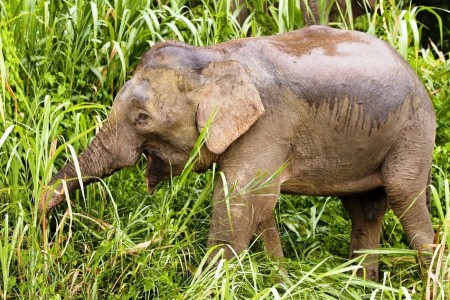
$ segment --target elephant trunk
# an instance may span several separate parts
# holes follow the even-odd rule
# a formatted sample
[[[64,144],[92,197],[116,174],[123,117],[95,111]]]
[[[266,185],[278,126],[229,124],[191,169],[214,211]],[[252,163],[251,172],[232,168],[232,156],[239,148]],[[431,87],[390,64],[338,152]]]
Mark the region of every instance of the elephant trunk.
[[[113,130],[112,122],[107,121],[87,149],[78,156],[78,163],[83,183],[88,184],[110,175],[116,171],[124,167],[134,165],[139,158],[139,151],[131,148],[124,149],[123,141],[118,141],[124,138],[118,138],[119,134]],[[79,188],[80,184],[77,174],[74,162],[70,161],[50,180],[49,186],[53,186],[60,180],[66,180],[69,193]],[[50,188],[42,195],[39,205],[39,211],[43,213],[47,212],[61,203],[65,198],[64,190],[61,182],[54,188]],[[126,144],[131,145],[131,143]]]

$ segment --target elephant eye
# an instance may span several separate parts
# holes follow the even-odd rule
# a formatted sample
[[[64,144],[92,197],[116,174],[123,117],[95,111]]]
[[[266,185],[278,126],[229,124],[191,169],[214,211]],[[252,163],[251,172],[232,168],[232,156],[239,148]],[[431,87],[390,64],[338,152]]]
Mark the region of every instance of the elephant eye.
[[[141,125],[141,126],[146,124],[148,119],[151,117],[147,114],[142,112],[140,112],[136,118],[134,124],[137,125]]]
[[[149,117],[148,115],[143,113],[139,113],[138,118],[136,119],[144,121],[148,119]]]

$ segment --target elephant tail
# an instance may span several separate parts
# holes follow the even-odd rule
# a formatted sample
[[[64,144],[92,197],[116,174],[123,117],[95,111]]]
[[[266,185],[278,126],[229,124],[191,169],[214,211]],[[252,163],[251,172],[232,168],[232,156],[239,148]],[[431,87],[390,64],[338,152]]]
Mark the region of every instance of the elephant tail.
[[[426,193],[426,203],[429,213],[431,213],[431,190],[430,186],[432,181],[432,171],[431,168],[429,174],[428,179]]]

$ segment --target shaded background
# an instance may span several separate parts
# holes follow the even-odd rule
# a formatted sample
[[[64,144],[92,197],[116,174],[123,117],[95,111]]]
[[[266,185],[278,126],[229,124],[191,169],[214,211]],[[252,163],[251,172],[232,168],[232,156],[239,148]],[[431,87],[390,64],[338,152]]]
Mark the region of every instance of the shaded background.
[[[430,44],[430,40],[434,43],[445,53],[450,53],[450,13],[443,10],[450,10],[450,0],[415,0],[417,1],[412,1],[414,5],[420,5],[433,7],[440,8],[435,10],[436,13],[438,13],[442,20],[443,28],[443,41],[441,44],[439,28],[439,24],[434,14],[428,11],[423,11],[419,13],[417,17],[418,21],[422,23],[422,38],[421,42],[423,47],[428,47]]]

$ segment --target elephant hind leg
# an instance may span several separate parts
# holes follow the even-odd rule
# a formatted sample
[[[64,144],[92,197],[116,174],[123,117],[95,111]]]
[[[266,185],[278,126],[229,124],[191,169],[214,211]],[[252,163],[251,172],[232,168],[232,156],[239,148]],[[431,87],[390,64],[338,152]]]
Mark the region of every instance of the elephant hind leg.
[[[433,143],[431,139],[428,142],[418,136],[409,139],[406,133],[404,138],[398,141],[397,145],[392,149],[382,166],[383,186],[384,186],[389,204],[398,218],[413,248],[420,250],[426,247],[430,247],[433,242],[434,234],[429,214],[427,195],[427,188],[431,166],[431,155],[433,147]]]
[[[350,216],[352,224],[351,240],[350,245],[350,258],[356,257],[355,250],[372,249],[377,249],[379,244],[383,218],[387,209],[387,202],[385,192],[383,188],[378,188],[369,192],[343,197],[341,199]],[[368,278],[372,280],[378,280],[378,256],[375,254],[369,254],[363,263]],[[357,272],[359,276],[363,276],[363,269]]]

